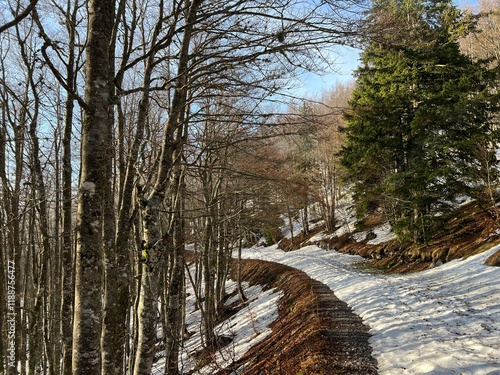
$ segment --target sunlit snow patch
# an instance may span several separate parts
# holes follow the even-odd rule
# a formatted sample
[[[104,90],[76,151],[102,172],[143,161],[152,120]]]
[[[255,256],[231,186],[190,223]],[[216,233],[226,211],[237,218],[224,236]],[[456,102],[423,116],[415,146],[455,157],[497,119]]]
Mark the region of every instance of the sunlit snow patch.
[[[188,297],[186,322],[188,331],[195,333],[185,342],[179,361],[182,374],[195,370],[195,374],[212,374],[227,367],[240,358],[252,347],[270,335],[271,331],[269,327],[278,317],[278,302],[284,292],[273,289],[264,290],[260,285],[251,286],[247,283],[243,283],[245,295],[248,299],[247,304],[229,319],[216,326],[215,333],[218,337],[230,337],[233,341],[213,355],[213,362],[200,368],[194,355],[198,351],[203,348],[202,339],[200,334],[201,320],[201,314],[199,310],[194,310],[194,300],[193,295]],[[163,375],[164,367],[164,360],[163,358],[155,364],[154,375]],[[238,296],[226,300],[226,306],[238,301]],[[235,289],[235,283],[230,281],[226,283],[228,290]]]
[[[373,239],[367,242],[367,244],[375,245],[378,244],[383,243],[396,238],[395,234],[392,231],[391,225],[387,223],[385,224],[384,224],[374,228],[373,231],[376,237]]]

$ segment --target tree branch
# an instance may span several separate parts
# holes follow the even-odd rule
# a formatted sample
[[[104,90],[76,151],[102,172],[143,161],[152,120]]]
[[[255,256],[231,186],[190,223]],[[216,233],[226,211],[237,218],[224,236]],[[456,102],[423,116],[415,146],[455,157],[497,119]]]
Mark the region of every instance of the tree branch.
[[[24,18],[26,18],[29,14],[35,7],[38,1],[39,0],[32,0],[28,6],[22,13],[17,16],[11,21],[1,26],[0,27],[0,33],[1,33],[14,26],[21,22]]]

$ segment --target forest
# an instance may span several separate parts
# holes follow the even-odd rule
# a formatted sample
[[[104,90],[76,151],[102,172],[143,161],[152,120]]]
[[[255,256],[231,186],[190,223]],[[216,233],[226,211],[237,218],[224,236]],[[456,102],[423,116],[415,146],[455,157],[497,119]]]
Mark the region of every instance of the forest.
[[[210,350],[220,345],[213,329],[221,317],[232,256],[261,240],[270,245],[282,239],[281,226],[288,225],[294,243],[294,221],[302,221],[301,235],[307,234],[312,217],[332,233],[337,226],[336,202],[351,196],[360,227],[374,213],[390,224],[399,242],[425,246],[442,229],[447,212],[453,211],[462,197],[472,197],[493,220],[498,220],[499,161],[497,155],[499,137],[500,1],[486,0],[462,9],[449,0],[259,0],[253,1],[153,0],[6,0],[0,2],[0,258],[1,374],[150,374],[157,351],[165,351],[165,374],[179,374],[179,353],[184,338],[186,283],[192,284],[202,319],[203,344]],[[296,93],[304,73],[326,74],[340,69],[335,62],[341,46],[360,49],[360,60],[350,83],[334,83],[318,97],[302,97]]]

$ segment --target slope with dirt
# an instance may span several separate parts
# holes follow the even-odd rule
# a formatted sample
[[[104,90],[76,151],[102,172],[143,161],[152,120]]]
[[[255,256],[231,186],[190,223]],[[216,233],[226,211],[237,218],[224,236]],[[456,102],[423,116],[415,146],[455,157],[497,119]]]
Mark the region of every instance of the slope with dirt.
[[[279,304],[279,317],[272,325],[272,334],[259,344],[249,350],[246,355],[220,374],[247,374],[251,375],[278,374],[375,374],[378,370],[369,342],[368,328],[346,303],[339,300],[332,291],[338,289],[315,280],[295,268],[261,260],[243,260],[243,279],[253,285],[262,284],[270,288],[278,288],[285,293]],[[295,236],[293,243],[286,237],[277,246],[286,251],[292,251],[314,243],[326,250],[335,249],[340,252],[359,255],[372,260],[371,264],[365,261],[361,267],[369,267],[368,272],[383,275],[382,280],[392,273],[415,272],[438,266],[454,259],[465,258],[491,248],[500,242],[500,233],[497,219],[473,202],[462,207],[450,216],[440,236],[425,245],[404,245],[393,239],[374,244],[371,240],[376,237],[374,228],[382,223],[372,219],[372,226],[364,227],[367,234],[364,240],[350,233],[342,236],[326,235],[330,242],[314,242],[315,235],[322,230],[320,226],[310,233]],[[457,313],[462,317],[464,308],[458,301]],[[412,285],[405,294],[418,294]],[[454,296],[445,297],[452,302],[456,302]],[[267,259],[264,253],[256,259]],[[445,328],[446,324],[433,318]],[[425,325],[429,319],[424,318]],[[441,308],[439,304],[434,309]]]
[[[371,355],[371,348],[368,343],[369,335],[367,326],[363,324],[361,318],[354,314],[347,304],[339,300],[327,286],[310,278],[303,272],[281,264],[255,260],[243,260],[242,279],[252,284],[263,284],[270,288],[277,288],[283,290],[284,296],[279,303],[279,317],[272,325],[272,335],[253,348],[233,366],[220,374],[229,374],[238,368],[238,374],[252,375],[291,374],[361,374],[368,375],[377,373],[376,362]]]
[[[321,299],[321,293],[313,285],[315,281],[307,278],[306,286],[279,275],[278,266],[254,261],[245,261],[245,277],[255,283],[264,283],[282,288],[286,296],[280,304],[280,318],[273,324],[273,334],[265,341],[251,350],[235,365],[234,370],[246,362],[245,370],[236,374],[368,374],[377,372],[377,363],[372,357],[372,350],[363,338],[363,332],[368,337],[366,325],[354,330],[357,334],[351,337],[351,330],[361,319],[355,315],[344,317],[343,313],[335,309],[336,303],[328,302],[329,298],[337,299],[325,284],[318,283],[326,289],[327,300]],[[425,245],[404,245],[394,240],[369,245],[372,235],[363,240],[354,241],[352,234],[341,237],[331,236],[326,249],[336,249],[341,252],[361,255],[372,260],[371,264],[365,262],[363,267],[370,267],[369,273],[382,273],[381,280],[391,281],[389,274],[415,272],[438,266],[455,259],[466,258],[492,248],[500,242],[500,233],[497,220],[474,202],[462,207],[449,218],[440,236]],[[464,321],[466,327],[474,326],[476,320],[483,331],[459,332],[457,337],[467,336],[472,341],[476,336],[495,337],[496,324],[487,325],[490,318],[487,313],[482,321],[475,309],[452,292],[446,296],[439,295],[439,277],[435,289],[430,289],[436,296],[421,296],[412,284],[405,291],[406,295],[415,295],[420,302],[428,304],[436,311],[440,310],[444,302],[450,302],[450,306],[444,310],[448,316],[452,313],[457,315],[456,320]],[[312,243],[314,232],[304,236],[295,236],[295,244],[284,238],[278,248],[291,251]],[[423,317],[421,327],[429,325],[430,320],[445,333],[448,328],[452,334],[457,330],[439,317]],[[445,337],[441,344],[443,350],[455,350],[457,345],[451,345]],[[448,366],[440,362],[448,357],[440,355],[433,365],[436,369]],[[490,343],[490,368],[496,357],[495,345]],[[488,251],[490,261],[500,254],[500,250],[495,253]],[[462,366],[469,369],[475,366],[464,359]],[[264,250],[256,259],[269,259]],[[300,264],[307,261],[304,254],[298,256]],[[473,303],[492,297],[478,296]],[[463,312],[476,312],[471,317]],[[406,358],[406,362],[413,362],[413,358]],[[328,284],[332,290],[337,290],[335,286]],[[286,272],[299,272],[293,268]],[[478,358],[466,358],[472,362]],[[475,321],[466,321],[473,316]],[[490,281],[489,288],[495,290]],[[415,362],[407,365],[415,367]],[[342,324],[344,318],[347,326]],[[280,259],[286,256],[284,252]],[[497,311],[493,308],[487,311]],[[350,347],[354,356],[349,352]],[[345,305],[351,314],[350,308]],[[315,243],[320,246],[325,244]]]
[[[311,239],[314,233],[310,234],[306,237],[296,237],[296,243],[293,247],[285,241],[279,247],[285,250],[294,250],[302,246],[314,244],[348,254],[355,254],[371,259],[373,266],[389,273],[401,273],[421,271],[457,259],[465,258],[482,252],[500,243],[500,223],[498,218],[475,201],[471,201],[446,216],[443,221],[443,226],[433,240],[423,244],[402,243],[395,239],[375,244],[370,241],[374,235],[373,229],[378,225],[383,224],[383,220],[375,215],[367,218],[362,224],[367,237],[363,240],[354,241],[352,233],[345,233],[340,236],[330,235],[325,237],[329,240],[324,240],[320,243]],[[500,251],[490,257],[485,264],[493,266],[500,266]]]

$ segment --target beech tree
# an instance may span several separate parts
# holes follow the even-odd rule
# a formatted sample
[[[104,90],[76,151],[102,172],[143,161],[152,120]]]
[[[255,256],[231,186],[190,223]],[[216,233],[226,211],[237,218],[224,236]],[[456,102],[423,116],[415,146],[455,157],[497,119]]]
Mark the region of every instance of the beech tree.
[[[225,3],[184,2],[185,27],[179,36],[178,55],[174,85],[163,140],[163,147],[153,185],[144,187],[141,201],[143,206],[142,211],[143,242],[146,246],[151,259],[142,266],[142,277],[139,328],[138,350],[135,363],[135,373],[142,373],[150,369],[153,354],[154,330],[157,320],[155,305],[158,293],[156,267],[151,264],[163,254],[168,257],[175,250],[169,246],[173,233],[162,233],[157,226],[153,229],[159,222],[155,209],[164,198],[167,191],[177,185],[167,183],[173,181],[174,161],[183,155],[184,127],[189,124],[191,103],[186,101],[188,93],[192,103],[196,103],[212,87],[223,89],[226,94],[239,96],[243,87],[254,87],[252,101],[261,100],[278,90],[276,78],[285,78],[291,74],[290,68],[306,67],[313,62],[312,50],[319,53],[318,47],[331,41],[332,35],[343,36],[345,31],[333,30],[329,20],[323,12],[330,4],[321,7],[313,5],[306,11],[293,14],[282,3],[270,4],[260,8],[257,4]],[[147,271],[152,265],[152,271]]]
[[[0,24],[0,33],[1,33],[17,25],[31,13],[34,9],[38,1],[39,0],[31,0],[28,5],[23,9],[18,1],[15,9],[11,8],[12,12],[12,19],[3,24]]]
[[[26,332],[23,328],[27,322],[27,313],[19,308],[24,301],[30,305],[33,300],[26,287],[28,273],[26,269],[27,250],[22,245],[29,238],[23,234],[28,232],[27,224],[28,212],[33,212],[26,189],[29,175],[24,160],[27,146],[28,132],[27,124],[33,109],[29,102],[30,84],[30,73],[22,74],[17,68],[14,75],[9,75],[9,64],[15,64],[16,68],[24,65],[20,52],[15,46],[18,44],[15,39],[9,42],[5,33],[0,35],[4,46],[7,40],[8,49],[2,49],[1,66],[1,88],[0,92],[2,103],[1,109],[2,117],[1,126],[0,159],[0,177],[2,185],[2,215],[4,219],[1,229],[3,236],[2,266],[13,265],[15,269],[15,299],[13,304],[15,315],[15,339],[16,347],[13,356],[15,360],[15,365],[24,368],[26,357],[23,350],[26,346]],[[5,366],[5,373],[10,374],[17,372],[17,367]],[[5,329],[1,338],[7,338]],[[18,29],[13,35],[19,35]],[[10,340],[1,340],[6,343]]]
[[[48,11],[52,11],[60,21],[62,28],[56,31],[59,38],[64,31],[67,35],[66,40],[58,40],[59,44],[66,42],[65,53],[61,53],[57,44],[53,40],[56,35],[48,35],[37,8],[33,13],[33,18],[44,41],[41,52],[44,61],[55,76],[58,84],[64,88],[66,97],[63,106],[62,99],[57,101],[58,110],[57,117],[62,126],[61,133],[61,148],[60,166],[61,182],[57,188],[56,199],[57,204],[56,215],[61,211],[61,224],[60,265],[61,269],[60,314],[60,334],[62,345],[60,349],[61,360],[59,372],[63,374],[69,374],[73,371],[71,366],[72,358],[73,298],[74,294],[73,283],[74,236],[73,231],[73,173],[75,169],[73,165],[73,131],[75,123],[78,117],[75,113],[75,106],[78,100],[82,101],[78,93],[78,75],[82,65],[83,46],[85,41],[81,34],[80,26],[83,16],[80,9],[84,6],[80,2],[68,0],[64,7],[60,4],[52,4]],[[59,170],[55,174],[59,177]],[[60,181],[57,176],[55,181]],[[55,353],[60,353],[56,348]],[[56,158],[57,164],[60,158]]]
[[[86,69],[84,120],[82,128],[81,157],[81,166],[78,198],[76,252],[74,320],[73,331],[73,358],[72,362],[73,374],[82,374],[99,373],[101,369],[101,352],[100,341],[102,317],[102,264],[104,247],[111,245],[103,242],[103,234],[111,228],[104,226],[105,216],[109,213],[106,207],[109,203],[111,184],[110,178],[111,163],[110,150],[112,143],[110,138],[113,128],[110,115],[113,93],[111,76],[113,57],[110,53],[112,42],[112,34],[115,16],[114,1],[91,1],[89,5],[88,38],[86,57]]]
[[[314,219],[323,219],[326,230],[333,231],[336,226],[335,210],[337,201],[341,198],[343,169],[340,162],[339,152],[344,143],[345,134],[340,129],[345,125],[343,116],[347,109],[347,103],[352,91],[352,85],[346,84],[336,84],[329,91],[325,91],[320,101],[310,100],[305,100],[291,106],[288,114],[281,119],[286,130],[285,134],[275,141],[275,147],[282,156],[276,159],[281,171],[277,188],[281,193],[281,198],[288,214],[288,224],[291,232],[292,242],[296,234],[293,230],[293,222],[300,216],[304,230],[304,234],[308,233],[306,222],[311,218],[307,207],[313,202],[318,204],[313,209]]]
[[[345,141],[345,135],[341,130],[345,124],[343,116],[347,110],[348,101],[352,93],[353,88],[353,84],[342,84],[338,83],[323,95],[322,104],[313,106],[313,112],[317,122],[319,123],[318,131],[315,137],[319,142],[313,153],[317,164],[318,180],[315,185],[314,200],[319,202],[321,215],[325,223],[325,228],[330,231],[334,231],[337,225],[335,213],[337,207],[337,203],[342,197],[344,171],[340,162],[340,158],[339,153]]]
[[[476,16],[477,20],[476,28],[469,34],[460,40],[460,44],[462,51],[476,61],[484,61],[492,74],[494,83],[491,89],[492,93],[497,90],[499,81],[500,44],[500,5],[498,1],[494,0],[481,0],[479,3],[479,14]],[[480,202],[484,203],[488,209],[498,221],[499,215],[497,193],[500,181],[499,177],[498,160],[495,151],[499,145],[494,136],[494,139],[486,139],[476,147],[476,154],[477,162],[470,170],[471,180],[481,182],[476,190],[475,198]],[[500,251],[490,257],[486,262],[486,264],[499,266],[500,262]],[[498,109],[491,114],[491,121],[498,127],[499,118]]]
[[[472,32],[460,39],[461,50],[475,61],[484,63],[491,81],[490,92],[493,94],[498,86],[499,80],[500,45],[499,41],[500,31],[499,23],[500,19],[500,4],[496,1],[489,1],[485,0],[479,2],[479,13],[475,16],[469,13],[469,17],[476,17],[476,26]],[[478,182],[474,197],[483,204],[497,217],[499,216],[497,205],[497,192],[500,181],[498,173],[496,152],[497,144],[495,131],[498,132],[498,123],[500,119],[497,108],[493,106],[489,117],[494,129],[491,135],[478,144],[475,152],[477,163],[469,170],[472,181]]]
[[[476,27],[472,32],[460,39],[460,45],[463,52],[474,59],[487,61],[492,68],[498,68],[500,59],[500,42],[498,37],[500,34],[500,4],[495,0],[481,0],[479,3],[479,13],[475,16],[476,20]],[[471,11],[468,12],[469,16],[474,17]]]

